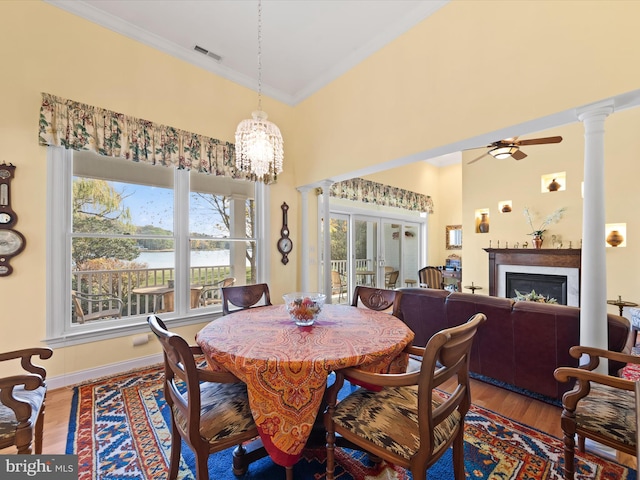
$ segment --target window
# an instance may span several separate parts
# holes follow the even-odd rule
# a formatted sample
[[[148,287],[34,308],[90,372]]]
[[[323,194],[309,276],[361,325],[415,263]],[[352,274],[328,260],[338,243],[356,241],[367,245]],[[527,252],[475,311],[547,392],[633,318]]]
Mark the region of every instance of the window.
[[[264,260],[260,264],[261,226],[258,222],[266,189],[262,184],[139,163],[117,158],[104,157],[88,152],[49,147],[47,290],[47,338],[51,345],[76,343],[127,334],[146,326],[146,314],[161,311],[163,320],[179,324],[202,321],[199,316],[220,311],[218,282],[233,278],[236,284],[255,283],[265,278]]]

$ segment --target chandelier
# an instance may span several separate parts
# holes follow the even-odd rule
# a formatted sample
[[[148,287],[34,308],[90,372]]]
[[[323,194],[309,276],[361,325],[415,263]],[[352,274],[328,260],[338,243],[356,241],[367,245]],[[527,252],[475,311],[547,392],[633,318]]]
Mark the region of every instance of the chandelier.
[[[266,181],[271,177],[275,178],[282,171],[283,163],[283,142],[280,130],[275,124],[267,120],[267,115],[262,109],[261,101],[262,77],[261,47],[262,39],[262,15],[261,0],[258,0],[258,110],[252,112],[252,118],[243,120],[239,124],[235,133],[236,167],[241,170],[255,174],[258,180]]]

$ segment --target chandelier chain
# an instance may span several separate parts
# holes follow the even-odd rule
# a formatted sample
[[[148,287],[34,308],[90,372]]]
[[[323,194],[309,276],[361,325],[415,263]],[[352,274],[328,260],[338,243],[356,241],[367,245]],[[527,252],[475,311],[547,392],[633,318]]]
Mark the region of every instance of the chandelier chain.
[[[252,118],[241,121],[236,129],[235,140],[236,168],[255,176],[257,180],[270,183],[276,180],[278,174],[282,172],[283,160],[283,140],[279,128],[273,123],[267,120],[268,116],[262,109],[262,7],[261,0],[258,1],[258,110],[252,112]]]
[[[262,41],[262,11],[261,0],[258,0],[258,110],[261,111],[262,109],[261,101],[262,79],[262,47],[261,49]]]

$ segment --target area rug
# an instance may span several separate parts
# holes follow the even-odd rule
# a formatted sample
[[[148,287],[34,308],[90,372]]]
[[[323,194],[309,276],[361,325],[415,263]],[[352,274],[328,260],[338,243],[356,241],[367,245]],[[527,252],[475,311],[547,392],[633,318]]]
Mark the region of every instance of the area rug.
[[[163,373],[159,366],[75,386],[74,391],[66,453],[79,455],[79,480],[143,479],[148,480],[167,479],[171,437],[169,411],[163,397],[162,384]],[[466,418],[465,443],[466,478],[512,480],[562,479],[563,445],[561,440],[477,406],[472,407]],[[338,448],[336,475],[339,480],[408,479],[413,478],[405,469],[384,462],[375,465],[364,453]],[[217,480],[254,479],[272,480],[284,478],[284,468],[274,464],[268,457],[251,464],[247,473],[238,478],[231,471],[232,448],[209,457],[210,478]],[[637,479],[634,471],[616,463],[591,454],[577,455],[577,479],[616,480]],[[305,450],[303,457],[294,467],[294,478],[300,480],[325,478],[325,449]],[[427,472],[430,479],[444,480],[453,478],[451,450]],[[188,447],[183,445],[179,479],[195,479],[194,457]]]

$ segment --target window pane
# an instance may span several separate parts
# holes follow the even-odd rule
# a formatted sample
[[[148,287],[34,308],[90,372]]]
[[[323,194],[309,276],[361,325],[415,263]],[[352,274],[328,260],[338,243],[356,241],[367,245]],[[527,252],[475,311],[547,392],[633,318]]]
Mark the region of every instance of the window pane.
[[[232,277],[236,279],[236,284],[255,283],[255,242],[233,241],[218,241],[199,239],[191,239],[191,283],[197,285],[209,285],[216,284],[227,278]]]
[[[198,192],[191,192],[190,197],[189,220],[189,230],[193,235],[205,238],[228,238],[230,235],[230,198],[220,195]]]
[[[107,158],[86,152],[78,152],[74,157],[74,172],[72,197],[73,221],[73,231],[80,233],[172,236],[174,227],[174,206],[173,169],[159,166],[147,165],[121,159]]]
[[[111,295],[122,299],[122,316],[146,314],[156,311],[173,311],[173,303],[164,290],[175,277],[173,243],[171,239],[168,251],[142,251],[135,260],[129,261],[113,258],[96,257],[82,262],[72,269],[72,290],[82,295]],[[135,239],[119,239],[78,237],[72,239],[72,251],[76,252],[85,250],[98,255],[104,245],[117,241],[137,242]],[[95,313],[95,309],[102,309],[106,307],[91,303],[83,306],[88,308],[84,313]],[[103,317],[100,321],[105,321],[109,317]],[[73,321],[78,314],[76,310]]]
[[[172,292],[163,291],[175,276],[174,227],[173,223],[174,211],[173,169],[142,164],[121,159],[102,157],[89,152],[76,152],[73,157],[72,210],[72,289],[80,295],[113,295],[122,301],[122,316],[145,314],[155,311],[170,311],[174,309]],[[112,310],[112,304],[93,303],[90,298],[74,303],[75,315],[72,321],[82,320],[84,312],[92,319],[106,321],[109,317],[102,317],[100,312]]]
[[[255,185],[249,182],[191,172],[190,179],[189,230],[192,237],[205,238],[253,238]]]

